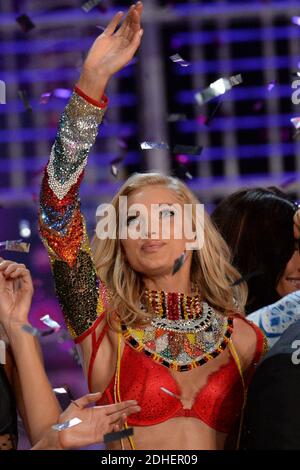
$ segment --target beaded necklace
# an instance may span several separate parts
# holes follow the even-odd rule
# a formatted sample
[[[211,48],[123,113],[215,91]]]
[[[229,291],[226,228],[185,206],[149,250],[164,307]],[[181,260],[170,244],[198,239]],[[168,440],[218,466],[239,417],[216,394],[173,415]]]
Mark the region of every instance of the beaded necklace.
[[[149,324],[145,327],[137,327],[133,328],[122,325],[124,339],[131,346],[164,366],[180,372],[186,371],[205,364],[209,360],[218,356],[227,346],[233,330],[233,318],[219,314],[205,302],[201,301],[200,293],[190,296],[180,293],[157,291],[150,291],[146,289],[144,293],[141,308],[149,314]]]

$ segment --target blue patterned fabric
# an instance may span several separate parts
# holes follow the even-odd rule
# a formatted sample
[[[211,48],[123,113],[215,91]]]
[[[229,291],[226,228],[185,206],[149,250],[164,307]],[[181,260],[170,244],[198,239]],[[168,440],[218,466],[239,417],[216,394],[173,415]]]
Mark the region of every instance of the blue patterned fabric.
[[[300,320],[300,290],[288,295],[271,305],[262,308],[250,314],[247,319],[255,323],[263,331],[267,338],[270,347],[272,347],[277,341],[289,326],[299,320]]]

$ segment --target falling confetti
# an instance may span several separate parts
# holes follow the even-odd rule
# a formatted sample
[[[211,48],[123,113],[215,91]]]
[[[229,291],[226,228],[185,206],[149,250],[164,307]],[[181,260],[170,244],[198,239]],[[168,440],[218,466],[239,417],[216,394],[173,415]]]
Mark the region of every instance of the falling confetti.
[[[195,98],[198,104],[202,105],[219,96],[224,94],[225,92],[229,90],[234,86],[241,84],[243,80],[241,74],[239,74],[228,78],[221,78],[212,83],[206,88],[200,92],[195,93]]]
[[[75,426],[83,422],[82,421],[82,420],[76,417],[72,419],[60,424],[53,425],[52,428],[53,430],[57,431],[61,431]]]
[[[160,387],[161,390],[165,393],[177,399],[181,400],[181,397],[179,395],[175,394],[164,387]]]
[[[80,7],[86,12],[88,12],[90,11],[96,6],[101,3],[102,0],[90,0],[86,2]]]
[[[270,82],[267,87],[268,91],[272,91],[277,83],[274,79],[273,81]]]
[[[290,120],[293,125],[297,130],[300,129],[300,117],[293,117],[295,118],[291,118]]]
[[[293,16],[291,21],[292,21],[293,24],[300,26],[300,17],[298,16]]]
[[[116,165],[111,165],[111,174],[115,177],[119,176],[118,175],[118,171],[119,171]]]
[[[46,325],[51,328],[52,328],[57,331],[61,328],[60,324],[53,320],[48,314],[40,318],[40,322],[41,321]]]
[[[187,178],[191,180],[193,179],[193,178],[192,174],[191,174],[186,166],[187,165],[181,164],[179,166],[180,173],[182,176],[183,177]]]
[[[15,240],[11,241],[10,240],[6,241],[0,242],[0,249],[2,246],[4,250],[9,251],[20,252],[29,253],[30,247],[30,243],[23,242],[22,240]]]
[[[16,21],[19,25],[21,27],[22,31],[26,33],[30,31],[35,28],[35,25],[29,17],[28,15],[24,14],[19,16],[16,18]]]
[[[187,119],[187,118],[186,114],[179,114],[173,113],[175,114],[170,114],[167,118],[167,122],[173,123],[171,122],[186,121]]]
[[[189,66],[191,64],[186,61],[177,53],[169,57],[173,62],[178,63],[180,66],[185,67]]]
[[[110,162],[111,168],[111,172],[114,177],[117,177],[118,175],[119,170],[117,166],[117,164],[121,163],[124,159],[124,157],[122,156],[116,158]]]
[[[166,149],[167,150],[169,149],[169,145],[167,143],[161,142],[143,142],[140,144],[141,148],[141,149],[146,150],[153,149],[162,150]]]
[[[61,388],[54,388],[53,391],[58,394],[68,394],[67,390],[63,387],[59,387]]]
[[[131,436],[135,433],[134,432],[133,428],[128,428],[121,431],[104,434],[104,442],[105,444],[120,440]]]

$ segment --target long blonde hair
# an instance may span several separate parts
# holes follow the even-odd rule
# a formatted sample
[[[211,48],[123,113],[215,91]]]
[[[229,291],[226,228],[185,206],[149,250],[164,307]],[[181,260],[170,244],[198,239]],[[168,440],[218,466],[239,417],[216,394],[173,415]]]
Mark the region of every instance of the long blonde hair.
[[[111,202],[114,207],[116,215],[116,239],[109,238],[101,239],[94,235],[91,244],[92,255],[98,276],[105,285],[109,293],[109,304],[108,313],[116,312],[120,321],[127,325],[132,325],[142,323],[145,317],[145,313],[140,307],[141,299],[144,288],[141,275],[132,269],[125,259],[123,249],[118,235],[119,231],[119,196],[128,196],[134,191],[143,187],[153,185],[163,186],[176,192],[177,197],[185,204],[199,204],[199,201],[184,183],[177,178],[157,173],[136,173],[127,180],[114,197]],[[237,270],[230,263],[231,254],[228,246],[216,229],[210,219],[209,215],[205,211],[204,220],[204,243],[202,249],[193,251],[191,266],[191,282],[199,288],[203,298],[214,308],[225,315],[234,310],[243,311],[247,296],[247,288],[244,282],[234,287],[231,285],[241,277]]]

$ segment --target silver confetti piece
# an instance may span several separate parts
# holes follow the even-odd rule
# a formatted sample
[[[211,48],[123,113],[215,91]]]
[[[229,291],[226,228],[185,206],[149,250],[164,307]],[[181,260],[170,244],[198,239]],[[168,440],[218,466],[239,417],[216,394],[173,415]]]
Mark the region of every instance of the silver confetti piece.
[[[140,144],[142,150],[157,149],[161,150],[164,149],[168,150],[169,149],[169,145],[167,143],[161,142],[143,142]]]
[[[161,390],[165,393],[177,399],[181,400],[181,397],[179,395],[175,394],[164,387],[160,387]]]
[[[172,122],[185,121],[187,120],[187,116],[184,114],[179,114],[173,113],[175,114],[170,114],[167,118],[167,122]]]
[[[118,169],[116,165],[111,165],[111,172],[114,177],[117,177],[118,175]]]
[[[195,94],[195,98],[198,104],[202,105],[217,97],[222,95],[233,87],[242,83],[242,78],[241,74],[239,74],[228,78],[221,78],[212,83],[205,89]]]
[[[54,388],[53,391],[58,394],[68,394],[67,390],[63,387],[59,387],[61,388]]]
[[[189,66],[190,64],[190,63],[184,60],[180,55],[180,54],[177,53],[171,56],[170,57],[171,60],[176,63],[179,63],[180,66],[185,67]]]
[[[102,0],[90,0],[86,2],[80,7],[86,12],[88,12],[90,11],[96,6],[100,3],[101,3]]]
[[[9,241],[0,242],[0,248],[3,247],[7,251],[21,252],[28,253],[30,249],[30,243],[23,242],[22,240],[7,240]]]
[[[82,421],[82,420],[76,417],[74,418],[72,418],[72,419],[60,424],[53,425],[52,428],[53,430],[57,431],[61,431],[75,426],[83,422]]]
[[[300,129],[300,117],[293,117],[295,118],[291,118],[290,120],[293,125],[297,130]]]
[[[58,330],[61,328],[60,324],[58,323],[54,320],[48,315],[46,315],[42,317],[41,316],[40,321],[41,321],[46,325],[53,329]]]
[[[175,260],[172,272],[172,275],[174,275],[180,270],[184,263],[186,259],[187,254],[185,253],[187,252],[183,252],[180,256],[180,257]]]
[[[242,76],[241,74],[237,74],[239,75],[231,76],[229,79],[230,83],[232,86],[236,86],[242,83],[243,81]]]

